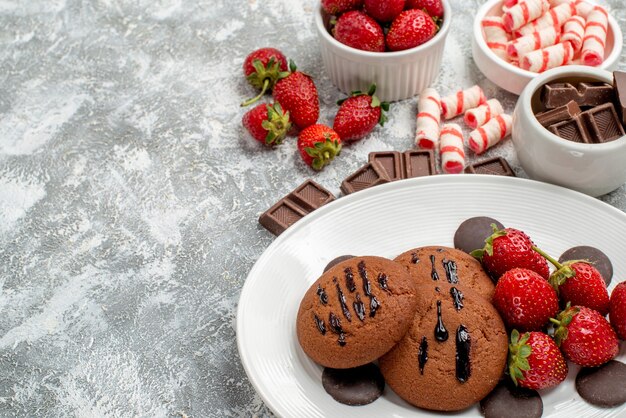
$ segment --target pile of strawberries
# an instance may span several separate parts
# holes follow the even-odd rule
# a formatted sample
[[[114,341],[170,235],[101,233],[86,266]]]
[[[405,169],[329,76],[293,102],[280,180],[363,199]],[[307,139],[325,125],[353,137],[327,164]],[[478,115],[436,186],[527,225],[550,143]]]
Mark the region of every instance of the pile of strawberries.
[[[249,54],[244,61],[243,68],[244,74],[251,85],[261,91],[257,96],[244,102],[241,106],[247,106],[257,101],[267,92],[272,91],[274,102],[258,104],[243,115],[242,123],[254,139],[268,146],[279,145],[288,135],[298,134],[297,147],[304,162],[315,170],[320,170],[334,159],[340,153],[342,144],[360,140],[372,131],[377,124],[383,125],[386,120],[384,112],[390,108],[387,102],[381,102],[375,95],[375,84],[365,94],[359,91],[353,92],[351,96],[339,102],[339,107],[332,127],[317,123],[319,115],[319,101],[317,89],[311,77],[305,73],[298,71],[292,60],[288,66],[284,54],[275,48],[261,48]]]
[[[594,266],[585,260],[574,260],[560,263],[537,247],[525,233],[512,227],[497,231],[494,224],[494,233],[486,239],[484,248],[471,253],[482,262],[486,271],[497,281],[493,302],[510,332],[508,373],[515,384],[531,389],[541,389],[556,386],[566,378],[568,371],[567,360],[585,367],[597,367],[614,358],[619,352],[619,339],[626,339],[626,281],[618,284],[609,297],[604,279]],[[548,261],[555,267],[551,274]],[[605,317],[608,313],[610,322]]]
[[[357,49],[374,52],[397,51],[409,49],[420,45],[433,38],[439,29],[439,24],[443,18],[444,10],[441,0],[321,0],[322,7],[326,13],[338,17],[331,20],[331,33],[339,42]]]

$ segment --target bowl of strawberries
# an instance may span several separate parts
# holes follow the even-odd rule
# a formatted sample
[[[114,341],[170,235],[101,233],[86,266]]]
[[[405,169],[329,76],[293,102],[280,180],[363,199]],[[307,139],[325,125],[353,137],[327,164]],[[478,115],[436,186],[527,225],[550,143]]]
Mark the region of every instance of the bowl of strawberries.
[[[346,93],[357,90],[365,90],[374,82],[378,87],[377,94],[380,99],[386,101],[397,101],[415,96],[434,81],[439,71],[446,39],[451,23],[451,9],[448,0],[392,0],[383,2],[376,0],[322,0],[319,8],[315,15],[315,24],[318,34],[322,59],[331,80],[340,90]]]

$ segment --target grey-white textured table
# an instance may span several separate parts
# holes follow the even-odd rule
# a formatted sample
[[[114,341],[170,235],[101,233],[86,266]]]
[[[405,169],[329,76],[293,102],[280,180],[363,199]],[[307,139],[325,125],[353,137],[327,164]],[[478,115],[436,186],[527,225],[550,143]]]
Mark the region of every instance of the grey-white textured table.
[[[248,382],[237,354],[234,325],[237,300],[249,269],[274,238],[256,222],[259,214],[309,176],[338,195],[340,181],[364,163],[370,151],[410,149],[414,139],[416,99],[392,104],[388,124],[357,144],[345,148],[340,157],[321,173],[313,173],[299,159],[293,139],[271,151],[254,142],[241,127],[239,101],[254,94],[240,73],[245,54],[261,46],[277,46],[315,78],[321,101],[320,122],[331,124],[340,94],[323,71],[312,16],[317,0],[0,0],[0,335],[0,416],[266,416],[271,414]],[[454,21],[436,86],[442,94],[477,83],[512,112],[517,96],[503,92],[483,77],[471,60],[470,25],[480,1],[453,0]],[[522,177],[510,140],[485,154],[505,156]],[[605,2],[626,30],[626,13],[621,0]],[[626,202],[624,187],[601,199],[624,210]]]

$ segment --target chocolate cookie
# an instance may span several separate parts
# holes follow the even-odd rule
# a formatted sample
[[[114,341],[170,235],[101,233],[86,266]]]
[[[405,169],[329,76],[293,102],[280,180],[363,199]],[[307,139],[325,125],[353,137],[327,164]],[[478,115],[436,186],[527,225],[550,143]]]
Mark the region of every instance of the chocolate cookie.
[[[569,260],[587,260],[591,262],[595,268],[599,271],[607,286],[611,283],[613,272],[613,267],[611,261],[605,253],[595,247],[587,246],[578,246],[566,250],[559,258],[559,263]]]
[[[404,338],[389,352],[379,359],[379,365],[388,386],[402,398],[417,407],[440,411],[456,411],[464,409],[485,397],[497,384],[505,368],[508,351],[508,338],[503,322],[492,304],[470,289],[463,290],[463,297],[454,296],[452,289],[458,289],[454,286],[448,287],[451,291],[445,292],[443,287],[431,283],[419,283],[417,310],[412,324]]]
[[[541,418],[543,411],[543,403],[541,397],[537,391],[514,386],[508,377],[506,381],[501,381],[489,395],[480,401],[480,409],[482,414],[487,418]]]
[[[582,368],[579,372],[576,378],[576,389],[582,398],[591,404],[603,407],[614,407],[626,403],[626,385],[623,384],[626,380],[626,364],[612,360],[599,367],[593,368]]]
[[[406,267],[413,278],[420,283],[439,283],[471,289],[490,301],[495,290],[495,286],[490,278],[476,259],[463,251],[452,248],[440,246],[428,246],[413,249],[405,252],[396,257],[395,261]]]
[[[341,403],[353,406],[369,404],[377,399],[382,395],[385,384],[384,379],[378,367],[372,363],[354,368],[342,369],[324,368],[322,375],[322,383],[325,391],[337,401]]]
[[[504,229],[504,226],[498,221],[489,217],[480,216],[470,218],[461,223],[457,229],[454,236],[454,247],[468,253],[474,250],[483,248],[485,244],[485,239],[494,233],[491,224],[495,224],[499,230]]]
[[[336,265],[327,271],[308,289],[301,302],[297,317],[296,329],[299,342],[304,352],[316,362],[326,367],[339,368],[347,368],[356,367],[373,361],[388,351],[403,337],[413,318],[417,299],[415,293],[416,285],[404,267],[386,258],[370,256],[352,257]]]

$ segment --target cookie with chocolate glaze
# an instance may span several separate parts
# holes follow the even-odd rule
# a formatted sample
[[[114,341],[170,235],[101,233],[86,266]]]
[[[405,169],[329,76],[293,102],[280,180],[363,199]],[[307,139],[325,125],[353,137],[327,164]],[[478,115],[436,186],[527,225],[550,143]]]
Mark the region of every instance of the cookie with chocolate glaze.
[[[478,294],[468,289],[463,290],[460,296],[452,290],[458,287],[449,285],[442,286],[432,281],[419,284],[416,314],[407,334],[392,350],[379,359],[379,366],[388,386],[402,398],[414,406],[435,411],[456,411],[464,409],[484,398],[498,383],[505,369],[508,351],[508,340],[504,323],[491,303]]]
[[[299,343],[306,354],[317,363],[323,366],[340,369],[355,367],[372,362],[391,349],[405,334],[414,317],[417,298],[415,282],[404,267],[386,258],[371,256],[354,257],[335,265],[321,275],[308,290],[302,299],[297,316],[296,329]]]
[[[420,283],[440,283],[451,286],[458,286],[471,289],[490,301],[495,290],[494,283],[484,270],[480,262],[470,255],[460,250],[442,246],[426,246],[409,250],[397,256],[394,260],[406,267],[413,278]]]

